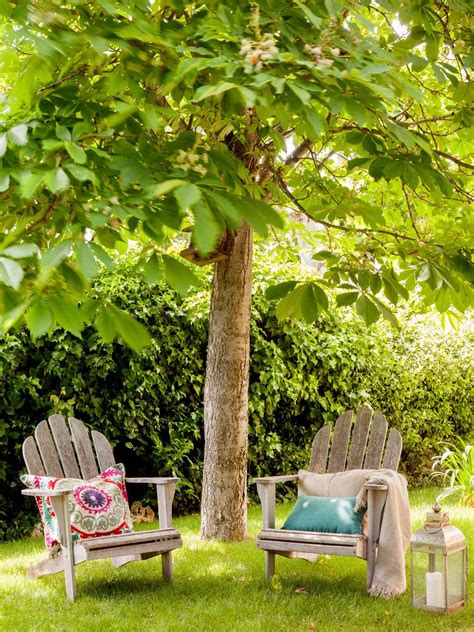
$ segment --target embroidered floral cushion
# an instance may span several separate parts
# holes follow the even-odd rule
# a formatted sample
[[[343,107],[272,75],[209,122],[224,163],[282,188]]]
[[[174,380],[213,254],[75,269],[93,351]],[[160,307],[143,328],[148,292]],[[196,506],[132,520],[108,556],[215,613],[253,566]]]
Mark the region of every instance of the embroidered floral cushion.
[[[130,513],[125,485],[125,472],[123,464],[116,464],[88,481],[71,478],[59,478],[29,475],[25,475],[21,477],[22,482],[28,487],[35,489],[57,489],[74,488],[69,497],[69,505],[72,537],[73,541],[95,537],[110,535],[132,533],[132,518]],[[59,528],[50,497],[44,497],[36,497],[43,525],[46,546],[50,549],[60,546]]]

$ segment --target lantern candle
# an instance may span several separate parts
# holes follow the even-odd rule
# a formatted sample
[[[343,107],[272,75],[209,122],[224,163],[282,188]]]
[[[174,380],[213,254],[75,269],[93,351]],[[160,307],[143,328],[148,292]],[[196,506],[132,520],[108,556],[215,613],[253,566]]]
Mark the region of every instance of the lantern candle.
[[[443,578],[441,572],[426,572],[426,606],[441,608],[445,607],[443,592]]]

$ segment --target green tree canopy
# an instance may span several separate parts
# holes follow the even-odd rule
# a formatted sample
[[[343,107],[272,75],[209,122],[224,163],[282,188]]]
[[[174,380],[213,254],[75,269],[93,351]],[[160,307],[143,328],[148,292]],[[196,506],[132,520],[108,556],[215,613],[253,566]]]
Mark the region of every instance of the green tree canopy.
[[[336,288],[338,305],[354,305],[369,324],[382,316],[394,320],[390,307],[411,293],[419,302],[452,316],[470,306],[474,273],[471,258],[472,217],[467,179],[473,168],[466,157],[472,148],[472,32],[472,14],[466,1],[436,2],[429,0],[361,0],[218,2],[79,0],[21,0],[1,3],[0,90],[0,304],[4,329],[24,319],[35,337],[58,323],[78,335],[85,322],[94,322],[105,341],[118,336],[137,349],[147,342],[149,336],[132,317],[105,301],[85,300],[88,284],[103,265],[113,267],[113,253],[136,247],[145,279],[152,284],[164,279],[184,293],[197,279],[190,267],[166,249],[172,235],[188,227],[201,256],[216,248],[222,235],[245,221],[264,237],[271,230],[291,232],[300,214],[314,220],[314,227],[305,238],[322,264],[308,282],[286,282],[269,291],[279,301],[279,316],[301,316],[310,322],[329,305],[328,290]]]

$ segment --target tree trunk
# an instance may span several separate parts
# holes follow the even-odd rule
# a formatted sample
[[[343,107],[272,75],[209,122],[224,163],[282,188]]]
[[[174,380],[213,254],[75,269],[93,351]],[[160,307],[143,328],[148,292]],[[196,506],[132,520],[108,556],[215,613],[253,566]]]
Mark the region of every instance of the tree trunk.
[[[243,223],[234,236],[228,235],[229,259],[216,263],[210,309],[207,359],[204,398],[205,449],[201,513],[202,522],[201,535],[205,539],[234,540],[243,539],[246,535],[247,509],[248,378],[249,370],[252,240],[251,228]]]

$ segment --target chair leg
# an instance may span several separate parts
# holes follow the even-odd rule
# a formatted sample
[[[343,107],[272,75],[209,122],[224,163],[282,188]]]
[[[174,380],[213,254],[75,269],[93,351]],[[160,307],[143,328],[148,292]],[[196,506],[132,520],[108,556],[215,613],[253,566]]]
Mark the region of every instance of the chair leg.
[[[372,555],[368,556],[367,562],[366,579],[366,590],[368,593],[370,589],[372,584],[375,567],[375,550]]]
[[[275,573],[275,553],[269,551],[265,551],[265,577],[266,581],[271,580]]]
[[[68,548],[67,550],[63,548],[64,572],[65,576],[66,592],[67,596],[70,601],[74,601],[76,594],[76,583],[74,562],[73,555],[73,551]]]
[[[52,502],[58,523],[61,540],[61,550],[67,597],[70,601],[74,601],[76,593],[76,581],[74,563],[74,555],[70,525],[70,521],[68,503],[68,496],[62,496],[60,497],[52,497]]]
[[[163,578],[165,582],[170,583],[172,580],[172,563],[171,552],[167,552],[162,554],[162,566]]]

